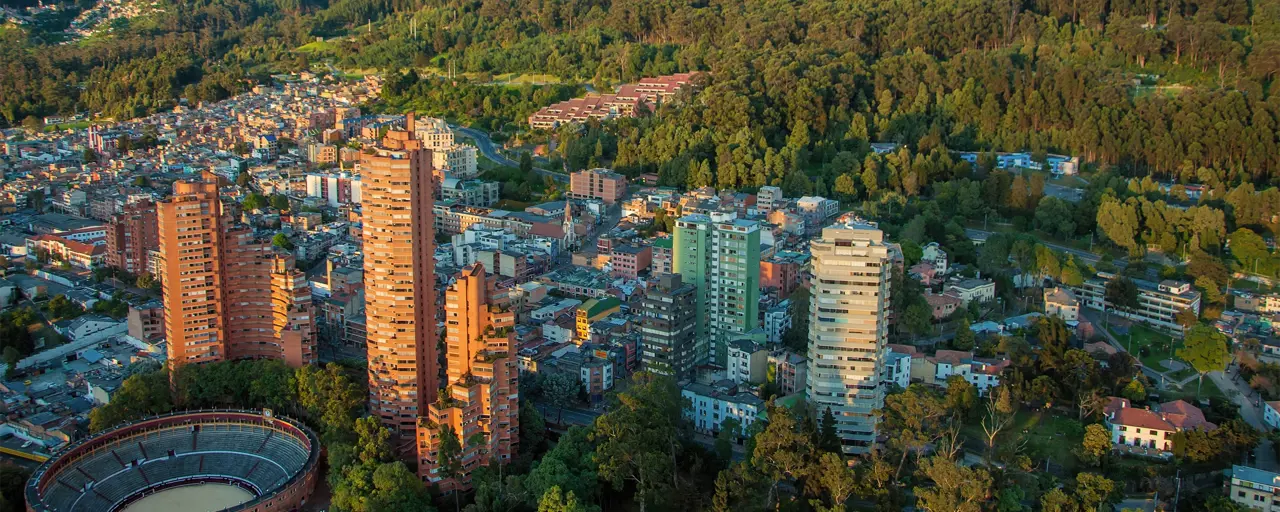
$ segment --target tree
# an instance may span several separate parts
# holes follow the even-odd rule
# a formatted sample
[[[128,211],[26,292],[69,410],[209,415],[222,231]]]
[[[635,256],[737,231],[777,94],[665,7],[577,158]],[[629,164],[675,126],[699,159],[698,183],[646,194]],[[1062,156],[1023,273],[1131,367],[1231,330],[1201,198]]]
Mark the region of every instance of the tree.
[[[810,290],[805,287],[799,287],[790,294],[792,325],[783,333],[783,342],[786,347],[798,353],[807,353],[809,317]]]
[[[615,396],[618,402],[614,408],[597,418],[591,439],[597,443],[596,456],[601,479],[611,482],[615,489],[622,489],[628,481],[636,486],[635,500],[643,512],[649,504],[659,502],[667,497],[670,490],[676,487],[677,459],[681,447],[677,432],[681,420],[682,400],[679,389],[672,378],[639,371],[633,376],[631,388]]]
[[[755,437],[755,445],[750,461],[752,466],[768,478],[772,485],[767,503],[774,504],[779,498],[778,491],[780,484],[797,479],[803,475],[803,471],[812,463],[814,452],[810,439],[801,432],[797,422],[789,409],[770,403],[766,404],[769,421],[764,430]]]
[[[168,412],[173,409],[173,402],[169,380],[169,373],[163,370],[144,374],[131,376],[123,381],[121,386],[108,404],[93,409],[90,413],[90,423],[89,427],[92,432],[100,432],[125,422],[149,416]]]
[[[906,308],[903,321],[909,332],[917,336],[920,336],[928,333],[931,327],[932,317],[932,313],[927,303],[922,300],[915,301]]]
[[[817,446],[819,450],[826,452],[840,453],[842,450],[842,445],[838,433],[836,420],[830,407],[826,407],[822,415],[819,431],[819,436]]]
[[[152,274],[143,272],[136,280],[135,285],[139,288],[145,289],[149,289],[153,286],[155,281]]]
[[[1139,291],[1136,284],[1131,280],[1125,277],[1117,277],[1107,282],[1105,288],[1105,300],[1113,306],[1126,310],[1131,310],[1138,307],[1138,299]]]
[[[251,211],[262,209],[268,205],[267,199],[263,196],[255,192],[251,192],[241,203],[244,210]]]
[[[538,512],[586,512],[593,509],[578,502],[577,498],[574,493],[570,491],[562,495],[559,486],[550,488],[541,498],[538,507]]]
[[[741,430],[741,423],[736,419],[732,418],[728,418],[722,421],[720,428],[720,432],[717,433],[714,446],[717,457],[727,466],[732,462],[733,446],[736,442]]]
[[[1138,378],[1134,378],[1125,386],[1121,393],[1124,398],[1128,399],[1132,403],[1142,402],[1146,400],[1147,392],[1142,382]]]
[[[582,502],[591,502],[597,494],[598,477],[595,459],[595,448],[590,441],[590,429],[574,426],[561,436],[558,443],[539,460],[535,462],[523,484],[524,489],[528,492],[529,506],[538,506],[537,500],[552,487],[558,487],[564,492],[573,492]]]
[[[251,184],[253,179],[252,175],[247,172],[240,172],[236,178],[236,182],[237,186],[242,187],[247,187]]]
[[[971,330],[971,325],[966,316],[957,323],[955,335],[952,341],[952,345],[955,350],[968,351],[973,350],[976,344],[976,334]]]
[[[290,204],[288,198],[282,194],[273,194],[270,199],[270,204],[272,208],[278,211],[286,211],[290,210]]]
[[[1091,424],[1085,427],[1085,432],[1081,447],[1077,453],[1082,461],[1091,466],[1099,466],[1111,448],[1111,434],[1106,428],[1099,424]]]
[[[557,408],[557,424],[562,424],[562,416],[563,410],[578,394],[581,384],[573,375],[561,372],[549,374],[543,383],[543,393],[548,402]]]
[[[921,466],[920,472],[935,484],[931,487],[915,487],[914,492],[918,500],[917,509],[930,512],[982,512],[984,503],[990,498],[993,480],[986,470],[963,467],[948,459],[940,457],[932,457],[924,462]]]
[[[276,233],[272,239],[272,245],[277,248],[291,252],[295,247],[292,241],[283,233]]]
[[[527,176],[533,172],[533,163],[531,155],[529,152],[525,151],[520,153],[519,168],[522,175]]]
[[[1184,340],[1184,347],[1176,351],[1177,356],[1191,365],[1199,375],[1197,390],[1197,399],[1199,394],[1204,375],[1214,371],[1224,371],[1230,359],[1229,345],[1226,336],[1214,328],[1202,325],[1193,327],[1187,331]]]
[[[1254,271],[1259,263],[1270,257],[1270,253],[1263,238],[1248,228],[1239,228],[1228,237],[1229,246],[1231,254],[1243,267],[1244,271]]]
[[[986,448],[986,457],[989,462],[994,452],[994,446],[998,435],[1012,423],[1017,406],[1014,396],[1008,385],[1003,385],[996,388],[985,404],[986,413],[981,422]]]
[[[462,456],[462,446],[458,435],[450,425],[444,425],[440,433],[441,441],[438,450],[438,457],[440,473],[443,478],[457,480],[463,475]],[[459,496],[461,492],[460,487],[453,487],[452,493],[455,499],[455,509],[460,510]]]
[[[824,451],[811,471],[810,477],[818,482],[819,487],[825,492],[829,506],[824,508],[818,504],[814,507],[821,511],[845,511],[845,504],[858,488],[860,484],[853,471],[851,471],[848,464],[838,453]]]
[[[1076,483],[1075,494],[1083,510],[1098,510],[1103,503],[1109,504],[1117,502],[1117,489],[1114,482],[1098,474],[1085,472],[1076,475]]]
[[[1175,321],[1185,329],[1189,329],[1198,323],[1199,319],[1195,312],[1189,309],[1179,309],[1175,314]]]

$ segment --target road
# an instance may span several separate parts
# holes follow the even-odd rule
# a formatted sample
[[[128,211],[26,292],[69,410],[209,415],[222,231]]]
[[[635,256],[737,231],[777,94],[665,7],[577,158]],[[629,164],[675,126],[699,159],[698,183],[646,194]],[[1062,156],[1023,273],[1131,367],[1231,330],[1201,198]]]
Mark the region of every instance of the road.
[[[1101,260],[1100,256],[1089,252],[1069,247],[1047,242],[1040,240],[1040,244],[1059,251],[1069,253],[1090,264],[1095,264]],[[965,228],[966,236],[971,238],[982,235],[989,236],[995,233],[994,232],[971,228]]]
[[[474,139],[481,153],[487,158],[501,165],[513,167],[519,167],[519,163],[504,156],[498,152],[493,143],[487,134],[481,131],[456,125],[450,125],[451,128],[468,136]],[[564,183],[569,183],[569,175],[535,167],[534,171],[541,175],[550,177],[554,180]]]
[[[1239,406],[1239,411],[1242,418],[1252,426],[1262,432],[1267,432],[1271,429],[1263,422],[1263,409],[1264,405],[1259,395],[1245,384],[1238,374],[1238,366],[1232,365],[1224,372],[1212,372],[1207,375],[1212,382]],[[1267,471],[1280,471],[1280,461],[1277,461],[1273,441],[1264,437],[1262,441],[1254,452],[1254,459],[1251,466]]]

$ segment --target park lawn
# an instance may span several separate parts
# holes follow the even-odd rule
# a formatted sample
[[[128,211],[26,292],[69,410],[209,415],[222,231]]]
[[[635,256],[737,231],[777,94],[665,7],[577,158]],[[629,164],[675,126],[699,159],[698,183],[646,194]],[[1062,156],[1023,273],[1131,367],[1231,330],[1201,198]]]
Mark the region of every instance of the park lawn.
[[[1020,411],[1017,415],[1011,431],[1022,434],[1027,441],[1027,447],[1033,460],[1039,462],[1047,458],[1054,464],[1063,466],[1069,472],[1079,464],[1074,451],[1083,441],[1083,426],[1071,417],[1059,416],[1050,411]]]
[[[1140,324],[1134,323],[1129,327],[1129,334],[1120,334],[1115,329],[1108,328],[1117,341],[1127,349],[1132,348],[1131,353],[1140,360],[1143,365],[1159,371],[1169,371],[1164,362],[1170,359],[1170,336]],[[1174,353],[1183,346],[1182,339],[1175,337],[1172,348]],[[1146,356],[1141,355],[1141,347],[1150,348]],[[1173,360],[1180,361],[1174,354]],[[1132,336],[1131,343],[1129,337]]]
[[[331,53],[337,49],[337,45],[328,41],[313,41],[297,48],[295,51],[302,53],[312,54],[317,53]]]
[[[1197,404],[1196,380],[1192,380],[1180,390],[1162,390],[1156,391],[1162,400],[1169,401],[1181,399],[1194,404]],[[1200,389],[1199,399],[1220,398],[1228,398],[1224,392],[1216,385],[1212,379],[1206,376]]]

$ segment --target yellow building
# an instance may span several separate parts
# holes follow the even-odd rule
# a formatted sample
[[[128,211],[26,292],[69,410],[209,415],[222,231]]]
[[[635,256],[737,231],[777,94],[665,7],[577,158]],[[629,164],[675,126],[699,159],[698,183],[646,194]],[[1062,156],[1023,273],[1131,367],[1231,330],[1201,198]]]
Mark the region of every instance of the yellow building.
[[[621,303],[617,298],[610,297],[601,299],[591,299],[587,301],[579,306],[576,313],[577,326],[577,338],[580,340],[587,340],[590,336],[590,324],[596,321],[606,317],[620,310]]]

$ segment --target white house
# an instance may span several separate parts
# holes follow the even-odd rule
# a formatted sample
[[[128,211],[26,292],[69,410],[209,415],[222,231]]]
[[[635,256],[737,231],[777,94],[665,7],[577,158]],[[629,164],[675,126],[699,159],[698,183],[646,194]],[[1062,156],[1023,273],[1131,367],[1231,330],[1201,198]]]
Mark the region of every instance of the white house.
[[[1000,373],[1012,363],[1007,359],[990,359],[973,357],[971,352],[948,350],[939,350],[932,356],[927,356],[921,359],[921,364],[927,369],[932,366],[932,380],[925,382],[940,386],[946,386],[949,379],[953,376],[961,376],[976,388],[980,395],[986,395],[988,391],[1000,384]]]
[[[767,341],[772,344],[776,344],[781,343],[783,334],[792,326],[793,321],[790,309],[791,303],[790,299],[785,299],[773,307],[769,308],[764,315],[764,328],[766,333]]]
[[[107,339],[113,336],[127,333],[128,328],[126,322],[113,319],[102,315],[92,314],[87,314],[71,320],[59,322],[54,325],[56,331],[67,337],[69,342],[78,342],[91,343]]]
[[[743,431],[750,426],[765,409],[764,401],[757,396],[747,392],[738,392],[736,384],[728,381],[722,381],[713,386],[695,383],[684,384],[681,395],[688,401],[684,413],[685,417],[692,422],[696,430],[703,433],[716,433],[720,431],[722,423],[727,419],[737,419]]]
[[[902,389],[906,388],[910,385],[911,371],[911,367],[913,356],[911,353],[900,352],[895,350],[890,350],[886,356],[881,380],[895,385]]]
[[[727,345],[727,353],[726,364],[728,371],[728,377],[736,384],[742,384],[746,383],[755,384],[763,383],[767,377],[768,360],[769,354],[767,350],[756,342],[749,339],[738,339],[730,341]]]
[[[1280,429],[1280,401],[1269,401],[1264,408],[1264,423],[1272,429]]]
[[[947,285],[945,291],[953,294],[961,299],[966,306],[972,301],[983,303],[991,301],[995,299],[995,285],[993,281],[984,279],[971,278],[955,281]]]
[[[1113,446],[1128,453],[1152,456],[1167,457],[1171,456],[1174,434],[1180,431],[1193,429],[1214,430],[1216,426],[1206,420],[1200,409],[1182,400],[1160,404],[1153,408],[1131,408],[1129,400],[1117,397],[1111,397],[1110,402],[1104,409],[1105,422],[1110,427]]]
[[[935,242],[931,242],[923,247],[921,261],[929,263],[934,267],[937,276],[941,276],[947,274],[949,270],[948,259],[947,253]]]

